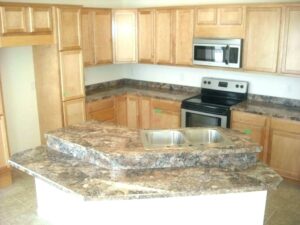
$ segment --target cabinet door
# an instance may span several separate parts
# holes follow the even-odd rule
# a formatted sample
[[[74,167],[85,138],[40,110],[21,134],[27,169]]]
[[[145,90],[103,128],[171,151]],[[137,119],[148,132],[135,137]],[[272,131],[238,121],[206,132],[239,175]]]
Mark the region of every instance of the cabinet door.
[[[103,64],[112,63],[112,19],[111,10],[96,10],[94,16],[94,42],[95,60],[95,64]]]
[[[116,102],[115,108],[116,112],[116,121],[117,125],[123,126],[127,126],[127,96],[125,95],[121,95],[123,96],[117,96],[116,99],[115,104]]]
[[[84,86],[83,74],[82,61],[82,55],[81,50],[76,50],[72,51],[67,51],[61,52],[59,53],[60,57],[61,77],[62,95],[63,101],[81,97],[85,95]]]
[[[0,167],[6,166],[7,165],[7,161],[9,158],[9,154],[8,143],[6,129],[4,116],[0,116]]]
[[[28,22],[27,18],[28,18],[26,7],[20,6],[2,6],[1,8],[0,6],[1,22],[1,34],[4,35],[16,34],[20,34],[28,32]]]
[[[247,10],[246,35],[245,40],[244,57],[244,61],[243,65],[244,69],[258,71],[272,72],[276,72],[277,66],[278,53],[279,43],[280,30],[281,16],[281,8],[277,7],[248,7]]]
[[[68,126],[70,125],[84,122],[86,120],[85,109],[85,99],[83,98],[78,98],[80,99],[76,99],[68,101],[63,102],[63,106],[64,122],[64,126]]]
[[[182,65],[191,65],[192,63],[192,47],[193,39],[194,17],[194,10],[192,9],[177,9],[175,12],[175,19],[176,23],[175,34],[175,64]]]
[[[130,128],[139,128],[139,100],[138,96],[130,95],[128,95],[127,98],[127,126]]]
[[[138,31],[139,49],[138,47],[139,55],[139,62],[142,63],[154,63],[154,10],[140,10],[138,13]]]
[[[173,19],[174,21],[173,14],[173,10],[165,9],[158,9],[160,10],[156,10],[155,21],[155,62],[158,64],[172,64],[173,62],[173,43],[172,45],[173,37],[173,24],[174,26]]]
[[[81,20],[82,44],[82,48],[83,60],[84,66],[87,66],[94,65],[94,48],[93,21],[93,13],[91,10],[87,10],[85,9],[81,11]]]
[[[231,129],[239,130],[243,133],[247,134],[252,140],[264,148],[263,149],[262,151],[258,156],[260,160],[267,161],[267,138],[268,134],[267,123],[267,119],[265,116],[257,115],[249,113],[234,111],[233,111],[231,115]]]
[[[41,34],[51,34],[52,32],[52,8],[50,7],[31,7],[29,8],[30,18],[30,32]]]
[[[101,121],[107,121],[114,122],[115,120],[115,108],[114,99],[115,98],[111,97],[106,99],[90,102],[86,104],[86,111],[88,121],[90,119]]]
[[[147,129],[151,128],[151,98],[147,97],[140,97],[139,102],[139,127],[143,129]]]
[[[242,25],[243,19],[243,7],[237,6],[239,7],[226,7],[218,8],[218,24],[220,25],[224,25],[228,26],[229,25]]]
[[[280,173],[282,176],[300,181],[300,122],[291,121],[280,119],[272,119],[271,123],[270,142],[270,166]]]
[[[299,61],[300,55],[300,28],[299,30],[300,24],[300,7],[294,7],[296,6],[292,7],[288,7],[286,10],[285,26],[284,35],[284,42],[283,59],[282,72],[287,73],[296,74],[300,74],[300,65]]]
[[[201,25],[216,25],[217,23],[217,9],[215,8],[210,8],[205,7],[201,8],[197,8],[196,11],[197,15],[196,20],[196,24]]]
[[[59,46],[59,50],[67,50],[80,49],[81,47],[81,23],[80,12],[80,8],[58,8],[57,12],[58,20],[58,26]]]
[[[114,10],[113,13],[113,37],[114,59],[114,63],[137,63],[137,10]]]
[[[158,129],[173,128],[179,128],[180,126],[180,103],[175,101],[163,100],[152,99],[151,116],[151,124],[152,128]]]

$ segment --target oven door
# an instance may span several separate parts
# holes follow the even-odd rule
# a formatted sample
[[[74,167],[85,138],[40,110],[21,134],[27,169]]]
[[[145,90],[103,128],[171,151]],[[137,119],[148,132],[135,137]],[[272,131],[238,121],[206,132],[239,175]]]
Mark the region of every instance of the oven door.
[[[207,113],[196,111],[184,109],[181,109],[181,127],[201,127],[216,126],[220,126],[226,128],[227,126],[228,116],[224,115],[219,115]]]

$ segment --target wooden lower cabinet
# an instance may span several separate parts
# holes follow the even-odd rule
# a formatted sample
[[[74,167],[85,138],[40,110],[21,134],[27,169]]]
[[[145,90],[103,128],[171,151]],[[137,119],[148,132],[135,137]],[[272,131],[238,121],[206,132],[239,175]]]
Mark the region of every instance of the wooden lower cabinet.
[[[266,137],[268,136],[267,121],[268,123],[267,117],[259,115],[248,113],[243,112],[233,111],[231,115],[231,128],[237,130],[238,130],[250,136],[253,141],[257,143],[261,146],[263,147],[263,151],[258,155],[259,159],[265,161],[266,163],[267,157],[267,141]]]
[[[78,98],[80,99],[76,99],[63,102],[63,106],[64,122],[64,126],[68,126],[70,125],[84,122],[86,120],[85,103],[85,98]]]
[[[292,121],[281,119],[276,119],[272,118],[270,128],[270,137],[269,142],[271,150],[269,156],[269,162],[270,166],[276,170],[280,174],[285,177],[296,180],[300,181],[300,122]]]
[[[93,119],[94,120],[103,121],[115,122],[115,110],[114,97],[111,97],[106,99],[90,102],[86,104],[86,114],[87,120]]]
[[[132,94],[125,94],[120,96],[110,97],[110,98],[87,103],[86,106],[87,120],[92,119],[100,121],[111,121],[116,123],[117,125],[132,128],[150,129],[151,128],[155,129],[162,128],[176,128],[180,127],[180,102],[168,100],[161,100],[149,97],[144,96],[140,96]]]
[[[9,186],[12,182],[11,169],[7,166],[0,166],[0,188],[3,188]]]
[[[151,115],[151,128],[157,129],[172,128],[179,128],[180,126],[180,112],[181,102],[174,101],[168,100],[163,100],[154,99],[152,100]]]

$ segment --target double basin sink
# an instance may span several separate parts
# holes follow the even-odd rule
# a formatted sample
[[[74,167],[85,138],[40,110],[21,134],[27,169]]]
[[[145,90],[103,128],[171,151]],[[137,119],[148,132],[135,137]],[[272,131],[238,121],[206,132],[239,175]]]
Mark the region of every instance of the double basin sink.
[[[145,148],[166,147],[179,147],[192,146],[213,145],[217,145],[222,146],[231,144],[232,142],[222,134],[222,133],[215,129],[209,128],[184,128],[186,129],[166,130],[141,130],[141,139],[143,144]]]

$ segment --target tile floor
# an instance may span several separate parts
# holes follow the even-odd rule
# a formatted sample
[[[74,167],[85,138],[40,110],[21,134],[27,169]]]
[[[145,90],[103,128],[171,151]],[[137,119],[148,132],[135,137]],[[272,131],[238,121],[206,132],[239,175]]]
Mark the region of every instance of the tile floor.
[[[35,192],[34,181],[31,176],[29,176],[24,173],[14,170],[13,173],[14,184],[7,188],[0,189],[0,225],[51,225],[39,218],[36,214]],[[280,184],[278,189],[269,193],[267,202],[265,220],[265,225],[300,225],[300,185],[286,180]]]

